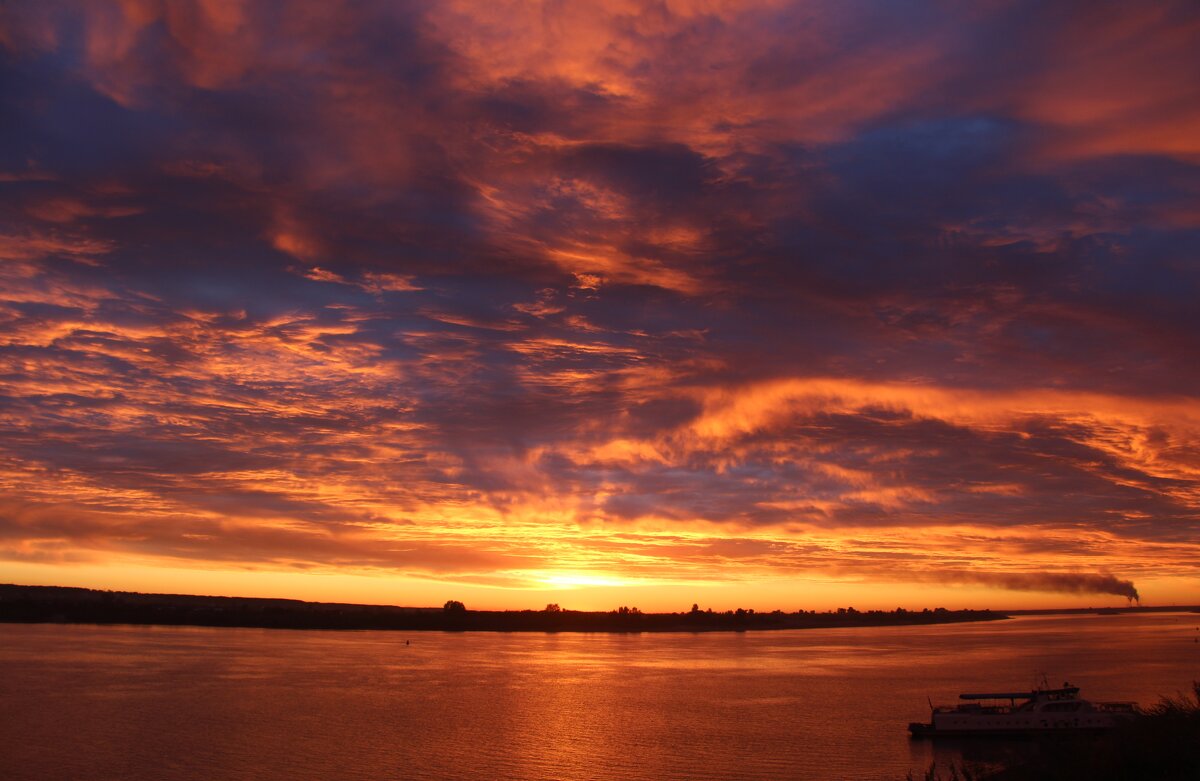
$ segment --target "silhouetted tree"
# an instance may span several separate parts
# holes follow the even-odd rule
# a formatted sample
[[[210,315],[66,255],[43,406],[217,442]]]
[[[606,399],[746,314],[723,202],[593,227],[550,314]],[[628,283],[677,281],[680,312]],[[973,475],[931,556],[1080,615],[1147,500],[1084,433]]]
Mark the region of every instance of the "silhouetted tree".
[[[465,605],[461,601],[453,600],[449,600],[444,605],[444,611],[448,614],[464,614],[466,611]]]
[[[550,613],[558,613],[562,611],[562,608],[556,603],[551,603],[546,605],[545,612]]]

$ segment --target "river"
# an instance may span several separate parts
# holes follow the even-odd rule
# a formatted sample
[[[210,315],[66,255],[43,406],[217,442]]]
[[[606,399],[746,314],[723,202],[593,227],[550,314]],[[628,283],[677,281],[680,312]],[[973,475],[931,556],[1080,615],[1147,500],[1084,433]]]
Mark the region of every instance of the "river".
[[[1080,686],[1084,697],[1151,703],[1200,679],[1200,614],[1043,616],[957,625],[734,633],[576,634],[353,632],[84,625],[0,625],[0,777],[11,781],[69,779],[181,781],[195,779],[570,779],[902,779],[909,769],[922,773],[934,757],[945,763],[960,750],[908,739],[905,725],[928,717],[927,697],[947,703],[965,690],[1028,689],[1038,673]]]

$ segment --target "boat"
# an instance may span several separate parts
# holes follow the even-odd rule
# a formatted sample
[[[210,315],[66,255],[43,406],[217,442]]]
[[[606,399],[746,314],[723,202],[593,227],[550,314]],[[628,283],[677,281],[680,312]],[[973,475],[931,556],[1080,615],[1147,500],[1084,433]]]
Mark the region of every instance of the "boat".
[[[1079,687],[1065,683],[1061,688],[1037,688],[1028,692],[974,693],[960,694],[960,703],[954,706],[931,706],[930,723],[911,722],[908,728],[913,737],[968,736],[1024,736],[1044,734],[1109,730],[1140,714],[1135,702],[1091,702],[1079,697]]]

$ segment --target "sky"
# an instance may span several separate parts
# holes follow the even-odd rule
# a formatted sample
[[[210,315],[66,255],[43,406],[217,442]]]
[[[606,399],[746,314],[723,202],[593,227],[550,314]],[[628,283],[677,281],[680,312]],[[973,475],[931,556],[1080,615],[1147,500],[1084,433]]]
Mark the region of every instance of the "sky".
[[[48,0],[0,7],[0,582],[429,606],[457,598],[470,607],[680,610],[968,607],[1200,603],[1200,9],[1192,2],[803,2],[731,0],[187,2]]]

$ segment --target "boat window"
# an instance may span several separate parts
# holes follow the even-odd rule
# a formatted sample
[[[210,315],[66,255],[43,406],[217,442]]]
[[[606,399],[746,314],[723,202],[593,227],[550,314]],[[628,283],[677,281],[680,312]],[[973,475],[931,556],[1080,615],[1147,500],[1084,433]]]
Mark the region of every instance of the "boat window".
[[[1135,711],[1134,707],[1132,703],[1102,703],[1098,705],[1100,710],[1109,712],[1130,713]]]
[[[1053,712],[1071,712],[1078,711],[1082,704],[1079,702],[1058,702],[1047,704],[1043,709],[1044,711]]]

